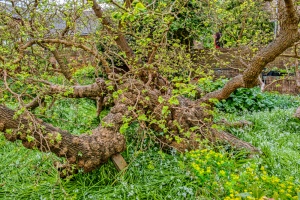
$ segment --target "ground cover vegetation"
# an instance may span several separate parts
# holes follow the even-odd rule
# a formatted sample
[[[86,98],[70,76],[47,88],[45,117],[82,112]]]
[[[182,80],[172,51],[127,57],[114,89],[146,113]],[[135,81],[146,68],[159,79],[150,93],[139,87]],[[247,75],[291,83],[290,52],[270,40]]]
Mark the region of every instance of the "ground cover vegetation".
[[[95,1],[71,1],[61,4],[54,1],[8,1],[1,5],[1,47],[0,68],[1,76],[0,111],[1,149],[0,196],[7,199],[87,199],[234,199],[257,199],[262,198],[289,199],[299,199],[299,138],[298,133],[299,119],[293,117],[299,98],[262,93],[255,89],[242,89],[255,87],[259,82],[258,77],[266,65],[299,41],[300,35],[298,31],[299,17],[297,1],[287,0],[278,1],[277,19],[281,29],[276,38],[271,37],[272,26],[269,20],[270,13],[263,9],[264,1],[132,1],[99,3]],[[220,84],[212,80],[211,66],[201,65],[198,61],[206,58],[198,56],[191,49],[191,39],[199,39],[207,48],[212,45],[210,33],[219,32],[221,27],[226,47],[247,47],[248,53],[239,56],[244,69],[242,74]],[[117,171],[109,158],[120,152],[129,164],[122,172]],[[238,119],[246,119],[245,127],[236,127],[232,122]]]
[[[280,95],[281,100],[286,102],[287,107],[283,108],[279,105],[269,110],[254,112],[244,111],[243,115],[236,113],[222,113],[216,117],[217,122],[224,118],[229,121],[248,120],[254,124],[246,128],[229,128],[232,133],[260,148],[263,154],[249,159],[247,152],[233,149],[229,146],[211,146],[207,141],[203,143],[204,149],[181,154],[177,152],[163,152],[158,144],[154,143],[149,137],[141,139],[144,133],[139,131],[137,124],[131,125],[125,134],[127,139],[127,148],[122,154],[129,164],[128,169],[124,172],[118,172],[111,161],[89,174],[79,173],[65,179],[58,178],[60,175],[52,163],[59,159],[52,154],[47,154],[25,149],[21,143],[13,144],[1,136],[1,173],[0,177],[1,182],[0,197],[7,199],[107,199],[220,199],[226,198],[231,199],[261,198],[265,196],[284,199],[297,199],[299,190],[299,130],[299,121],[292,116],[296,108],[294,104],[300,98]],[[58,113],[50,122],[78,135],[91,127],[85,125],[83,131],[78,123],[79,118],[82,124],[88,124],[96,118],[96,106],[90,101],[60,101],[50,112]],[[67,121],[57,120],[60,114],[64,115],[68,113]],[[277,94],[268,94],[269,97],[278,98]],[[76,106],[80,109],[71,109]],[[103,115],[109,111],[103,111]]]

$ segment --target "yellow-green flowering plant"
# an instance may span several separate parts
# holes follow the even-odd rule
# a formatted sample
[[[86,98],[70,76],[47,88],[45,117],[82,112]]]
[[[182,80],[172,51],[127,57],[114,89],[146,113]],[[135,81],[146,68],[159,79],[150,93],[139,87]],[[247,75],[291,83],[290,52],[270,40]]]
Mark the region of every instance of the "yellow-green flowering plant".
[[[192,151],[188,153],[188,157],[190,160],[190,167],[196,179],[198,179],[199,187],[205,186],[207,188],[213,193],[228,200],[231,199],[266,199],[270,198],[277,199],[298,199],[299,197],[300,186],[295,185],[293,181],[293,177],[290,177],[285,180],[282,180],[275,176],[268,174],[264,166],[259,166],[253,163],[242,163],[244,159],[231,156],[227,153],[220,153],[213,150],[203,149],[201,150]]]

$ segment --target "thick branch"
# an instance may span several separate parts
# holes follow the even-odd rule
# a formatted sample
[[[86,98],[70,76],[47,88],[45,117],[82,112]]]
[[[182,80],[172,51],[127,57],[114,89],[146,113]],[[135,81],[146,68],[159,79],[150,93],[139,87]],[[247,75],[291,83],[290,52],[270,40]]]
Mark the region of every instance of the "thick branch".
[[[239,75],[233,78],[225,84],[225,85],[222,89],[214,91],[210,93],[209,93],[202,98],[201,101],[208,102],[210,98],[211,99],[214,98],[219,100],[226,99],[230,96],[230,94],[240,87],[244,87],[243,75]]]
[[[253,87],[253,83],[257,78],[267,64],[271,62],[283,52],[288,48],[294,44],[294,42],[298,41],[300,38],[298,31],[295,31],[291,30],[286,32],[286,31],[282,32],[280,37],[278,38],[272,43],[265,48],[258,52],[254,58],[253,59],[248,68],[244,71],[243,76],[244,81],[246,87]]]
[[[34,98],[31,102],[26,105],[25,104],[26,109],[34,110],[34,109],[38,107],[43,103],[44,103],[44,100],[46,99],[39,97],[41,96],[38,96]]]
[[[70,164],[74,164],[79,168],[83,168],[86,173],[98,167],[109,159],[113,155],[123,151],[125,148],[125,140],[124,136],[107,128],[99,127],[93,130],[92,131],[92,135],[84,135],[76,136],[69,133],[58,128],[54,127],[50,124],[45,123],[28,114],[17,119],[14,118],[15,113],[7,107],[0,105],[0,129],[5,133],[5,137],[10,141],[21,140],[24,146],[31,149],[37,148],[42,151],[50,151],[61,157],[65,157]],[[12,129],[15,131],[8,131]]]
[[[92,8],[94,11],[96,16],[100,19],[102,19],[102,22],[105,27],[109,33],[113,35],[116,34],[117,34],[115,41],[122,51],[124,51],[126,55],[129,59],[134,57],[134,53],[130,46],[129,45],[125,37],[119,29],[115,34],[114,30],[115,28],[112,22],[108,17],[104,17],[103,12],[103,11],[99,5],[96,1],[97,0],[93,0],[93,4]]]
[[[57,62],[62,73],[65,77],[66,79],[70,81],[73,80],[72,74],[68,66],[65,62],[62,57],[56,49],[60,46],[58,45],[60,44],[56,44],[56,48],[55,50],[52,50],[45,45],[40,43],[39,44],[40,46],[50,51],[53,55],[56,61]],[[61,34],[62,37],[67,31],[68,31],[69,27],[68,25],[63,31]]]
[[[60,86],[62,85],[57,85],[43,81],[37,81],[48,85],[50,89],[43,92],[36,97],[29,103],[24,106],[28,109],[32,110],[39,106],[44,100],[45,95],[58,95],[70,98],[91,98],[95,97],[98,98],[103,99],[104,97],[107,93],[107,87],[104,80],[105,79],[97,78],[95,83],[88,85],[81,86],[79,85],[74,86],[70,87]],[[32,80],[30,81],[34,81],[36,80]]]
[[[286,10],[288,17],[294,21],[298,21],[299,20],[299,16],[297,14],[297,10],[295,9],[294,2],[293,0],[284,0],[285,2]]]
[[[100,97],[106,94],[107,92],[106,85],[104,79],[98,78],[97,78],[95,83],[88,85],[80,86],[66,87],[58,85],[51,85],[50,88],[49,95],[54,94],[59,94],[63,96],[71,98],[96,97]]]
[[[70,80],[68,81],[72,80],[72,74],[68,66],[67,66],[63,60],[63,59],[57,50],[52,50],[54,51],[51,51],[57,62],[61,70],[61,71],[67,80]]]

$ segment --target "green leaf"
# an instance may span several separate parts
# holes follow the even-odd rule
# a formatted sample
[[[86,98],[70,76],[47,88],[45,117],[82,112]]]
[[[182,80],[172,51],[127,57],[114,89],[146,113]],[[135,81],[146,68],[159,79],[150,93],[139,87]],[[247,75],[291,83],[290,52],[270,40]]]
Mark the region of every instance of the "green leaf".
[[[161,103],[165,102],[164,101],[163,97],[161,96],[158,97],[158,102]]]
[[[135,5],[135,9],[143,11],[147,9],[146,8],[141,2],[139,2]]]
[[[162,111],[162,115],[166,115],[170,112],[169,107],[170,106],[163,106]]]
[[[139,116],[138,119],[138,120],[142,121],[146,121],[147,119],[146,115],[144,114],[143,114]]]
[[[33,142],[35,139],[33,136],[27,135],[26,138],[28,142]]]
[[[124,123],[120,128],[120,130],[119,130],[121,134],[124,134],[129,127],[129,124],[128,123]]]
[[[179,101],[176,96],[172,96],[168,101],[171,105],[179,105]]]

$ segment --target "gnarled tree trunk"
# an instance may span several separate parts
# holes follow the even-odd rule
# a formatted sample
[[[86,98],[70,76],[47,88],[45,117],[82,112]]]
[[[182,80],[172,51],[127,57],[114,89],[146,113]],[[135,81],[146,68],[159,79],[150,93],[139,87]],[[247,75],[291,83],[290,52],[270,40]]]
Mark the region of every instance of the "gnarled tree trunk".
[[[24,146],[31,149],[37,148],[42,151],[50,151],[56,154],[57,156],[66,158],[69,164],[73,164],[79,168],[83,168],[86,173],[96,168],[107,161],[111,156],[125,150],[126,145],[124,136],[112,129],[99,126],[99,127],[93,130],[91,135],[85,134],[79,136],[73,135],[69,133],[44,122],[27,113],[16,118],[16,113],[7,107],[0,105],[0,131],[3,131],[6,138],[11,141],[21,140]],[[108,120],[115,120],[113,115],[109,117],[113,118]]]

